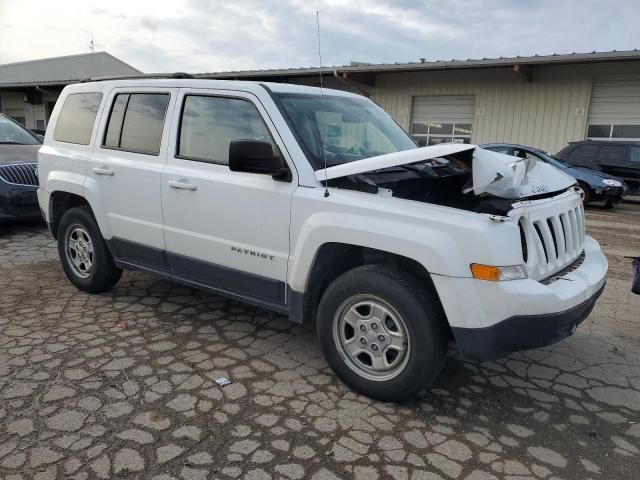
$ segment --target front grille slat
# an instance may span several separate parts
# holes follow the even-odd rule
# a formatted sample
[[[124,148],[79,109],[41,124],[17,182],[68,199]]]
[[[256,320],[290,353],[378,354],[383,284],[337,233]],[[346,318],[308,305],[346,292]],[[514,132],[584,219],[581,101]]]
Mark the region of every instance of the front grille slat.
[[[22,164],[4,165],[0,166],[0,179],[11,184],[25,186],[38,186],[39,183],[36,171],[37,171],[37,164],[33,163],[28,164]]]
[[[518,223],[522,245],[523,260],[530,278],[540,281],[544,279],[557,274],[575,261],[583,253],[585,232],[584,212],[579,198],[572,192],[568,192],[555,202],[533,202],[516,209],[510,214]]]

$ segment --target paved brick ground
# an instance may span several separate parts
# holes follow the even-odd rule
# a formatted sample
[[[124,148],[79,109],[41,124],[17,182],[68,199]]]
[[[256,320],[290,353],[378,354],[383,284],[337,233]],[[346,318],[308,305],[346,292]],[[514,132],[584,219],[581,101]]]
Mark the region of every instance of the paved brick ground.
[[[143,273],[126,272],[114,291],[99,296],[78,292],[63,277],[54,244],[41,226],[14,226],[0,231],[0,476],[7,480],[26,478],[139,478],[172,479],[239,478],[330,479],[335,478],[458,479],[635,479],[640,478],[640,298],[629,294],[631,270],[623,255],[640,254],[640,205],[625,205],[613,212],[589,211],[589,231],[602,242],[611,262],[610,281],[597,309],[570,339],[550,348],[513,355],[502,361],[481,364],[463,361],[456,352],[434,388],[405,405],[382,404],[350,393],[332,374],[321,357],[311,327],[290,325],[283,317],[171,284]],[[234,381],[223,389],[213,382],[221,375]]]

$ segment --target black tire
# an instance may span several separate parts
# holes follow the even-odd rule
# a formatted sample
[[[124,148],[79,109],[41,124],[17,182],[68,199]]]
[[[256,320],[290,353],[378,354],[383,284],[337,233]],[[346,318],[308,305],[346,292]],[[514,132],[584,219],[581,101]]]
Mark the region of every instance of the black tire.
[[[121,276],[122,270],[116,267],[112,256],[107,247],[97,224],[89,207],[82,206],[72,208],[65,212],[60,221],[57,234],[58,252],[65,273],[69,280],[79,289],[91,293],[97,293],[110,289],[117,283]],[[78,231],[78,227],[85,232],[90,240],[92,248],[91,261],[92,268],[88,271],[84,277],[72,263],[70,256],[66,253],[67,243],[71,241],[69,236],[73,230]]]
[[[584,192],[583,203],[585,206],[592,201],[592,192],[590,188],[586,183],[579,181],[578,184],[579,188]]]
[[[447,337],[445,333],[443,313],[434,292],[422,284],[413,276],[398,269],[382,265],[367,265],[353,269],[334,280],[325,291],[319,304],[316,322],[317,332],[323,353],[330,366],[343,382],[354,390],[374,399],[397,402],[412,397],[435,380],[446,361]],[[403,354],[403,364],[393,378],[367,379],[368,372],[360,373],[357,359],[352,361],[342,345],[340,329],[348,322],[334,331],[345,308],[362,298],[370,298],[383,301],[401,317],[408,341],[408,351]],[[354,330],[354,341],[363,339],[357,336],[370,334]],[[367,347],[373,349],[374,340],[368,343]],[[387,353],[388,347],[382,346],[383,350]],[[369,327],[376,326],[370,323]]]

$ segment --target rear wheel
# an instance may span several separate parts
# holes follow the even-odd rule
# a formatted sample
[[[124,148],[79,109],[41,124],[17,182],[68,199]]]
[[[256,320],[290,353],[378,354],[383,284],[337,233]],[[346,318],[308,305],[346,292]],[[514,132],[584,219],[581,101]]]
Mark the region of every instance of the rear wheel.
[[[578,184],[578,188],[580,189],[583,200],[583,205],[587,205],[591,200],[592,198],[592,194],[591,190],[589,186],[583,182],[579,181]]]
[[[323,352],[331,367],[342,380],[353,389],[370,397],[386,401],[400,401],[412,396],[431,383],[441,371],[446,359],[446,337],[443,331],[443,317],[433,293],[412,276],[402,271],[382,265],[370,265],[356,268],[344,274],[333,282],[324,293],[318,309],[317,330]]]
[[[57,237],[59,256],[65,273],[71,282],[79,289],[92,293],[104,291],[114,286],[122,275],[122,270],[117,268],[100,232],[99,228],[89,208],[85,207],[74,207],[65,212],[59,224]]]

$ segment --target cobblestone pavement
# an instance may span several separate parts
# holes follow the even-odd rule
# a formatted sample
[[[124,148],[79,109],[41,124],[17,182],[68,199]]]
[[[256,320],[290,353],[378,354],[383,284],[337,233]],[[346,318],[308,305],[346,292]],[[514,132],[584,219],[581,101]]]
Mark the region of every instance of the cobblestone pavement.
[[[594,313],[570,339],[549,348],[517,354],[496,363],[467,363],[452,349],[452,358],[434,388],[404,405],[383,404],[354,394],[336,379],[322,358],[311,327],[289,324],[283,317],[197,291],[175,286],[146,274],[127,271],[113,292],[94,296],[77,291],[63,276],[54,243],[40,225],[14,226],[0,231],[0,476],[7,480],[26,478],[141,478],[198,480],[207,478],[360,479],[392,478],[401,479],[638,479],[640,475],[640,298],[629,293],[631,270],[623,255],[640,254],[640,205],[625,205],[612,212],[588,210],[589,231],[601,241],[611,261],[610,282]],[[232,379],[232,384],[221,388],[213,382],[220,375]]]

